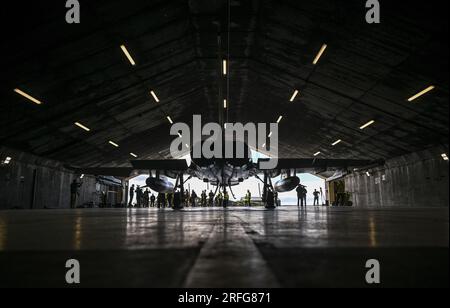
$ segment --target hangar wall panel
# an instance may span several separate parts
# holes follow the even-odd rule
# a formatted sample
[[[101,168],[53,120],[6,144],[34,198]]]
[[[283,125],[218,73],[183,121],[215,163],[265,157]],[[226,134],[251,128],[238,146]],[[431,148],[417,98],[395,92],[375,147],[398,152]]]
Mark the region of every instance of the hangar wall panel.
[[[4,148],[0,148],[0,152],[3,156],[7,155],[13,158],[10,164],[0,166],[0,209],[22,208],[26,209],[61,208],[70,208],[70,184],[77,175],[64,168],[60,163],[31,155]],[[96,195],[96,178],[87,176],[83,178],[83,184],[80,190],[79,204],[91,202]],[[35,192],[33,200],[33,188]]]
[[[346,176],[345,180],[346,190],[352,194],[352,201],[356,207],[449,207],[449,164],[441,158],[441,154],[447,151],[438,149],[433,149],[411,154],[388,160],[383,167],[375,168],[370,170],[371,176],[367,176],[365,172],[357,173]]]

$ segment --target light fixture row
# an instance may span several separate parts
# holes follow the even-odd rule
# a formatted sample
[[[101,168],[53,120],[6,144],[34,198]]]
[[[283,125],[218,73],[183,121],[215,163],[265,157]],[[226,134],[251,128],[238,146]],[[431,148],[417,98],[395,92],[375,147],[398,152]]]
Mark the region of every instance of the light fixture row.
[[[335,146],[341,143],[343,141],[340,139],[338,140],[337,140],[330,145]],[[315,158],[316,157],[318,156],[323,153],[320,151],[317,152],[313,154]]]
[[[327,44],[323,44],[318,52],[315,57],[313,61],[313,65],[317,65],[320,59],[323,55],[328,46]],[[300,92],[298,91],[300,90],[295,89],[290,99],[290,102],[293,102],[296,98]]]
[[[375,120],[372,120],[359,127],[360,130],[363,130],[367,128],[375,123]],[[339,139],[337,140],[330,145],[335,146],[343,142],[343,140],[341,139]],[[314,153],[314,156],[317,156],[321,154],[320,150],[319,152]]]
[[[24,91],[17,88],[13,91],[34,103],[38,105],[42,105],[42,102]],[[408,102],[412,102],[422,96],[435,89],[435,86],[432,85],[412,96],[408,100]],[[327,44],[323,44],[313,60],[313,65],[317,65],[324,54],[328,46]],[[120,47],[125,56],[128,60],[132,66],[136,66],[136,62],[128,50],[126,46],[122,44]],[[224,76],[228,74],[228,63],[226,59],[222,59],[222,72]],[[79,122],[73,123],[80,128],[88,132],[91,129]],[[360,131],[374,124],[375,122],[373,119],[360,127]],[[290,98],[290,102],[292,102],[296,99],[300,92],[296,89]],[[156,103],[159,103],[160,101],[154,90],[151,90],[150,93]],[[110,140],[108,143],[115,147],[119,147],[118,144]],[[340,139],[331,144],[335,146],[343,141]],[[227,99],[224,99],[224,110],[228,107]],[[171,125],[173,121],[170,116],[167,116],[167,119]],[[447,154],[442,154],[443,160],[448,160]],[[280,116],[277,121],[278,125],[284,117]],[[321,154],[320,150],[313,155],[317,156]],[[133,153],[130,153],[130,156],[137,157],[137,155]],[[272,132],[269,133],[269,139],[272,135]]]
[[[44,103],[31,95],[20,89],[17,88],[13,91],[34,103],[38,105],[42,105]],[[129,51],[126,46],[122,44],[120,47],[125,56],[128,60],[132,66],[136,66],[136,62]],[[90,128],[80,122],[75,122],[74,124],[78,127],[88,132],[92,131],[91,130]],[[151,90],[150,93],[153,98],[158,104],[160,101],[157,95],[154,90]],[[110,140],[108,143],[113,146],[118,148],[120,146],[115,142]],[[9,163],[11,159],[9,156],[4,162],[5,164],[9,164]],[[137,158],[138,156],[133,152],[129,153],[132,157]],[[174,123],[173,122],[170,117],[166,117],[172,125]]]
[[[134,66],[136,65],[136,61],[134,60],[132,56],[128,50],[125,45],[122,45],[120,46],[124,54],[129,61],[132,66]],[[155,91],[151,89],[150,94],[156,103],[158,103],[161,101],[160,100]],[[169,124],[173,124],[173,122],[170,116],[165,117],[168,118],[166,119],[171,123]],[[226,60],[224,60],[224,74],[226,74]],[[134,153],[130,153],[131,156],[136,157],[137,157]],[[225,109],[226,107],[226,101],[225,104]]]
[[[74,124],[80,128],[88,132],[89,132],[92,130],[89,128],[85,125],[79,122],[75,122]],[[108,143],[113,146],[117,148],[120,146],[115,142],[111,140],[109,140]],[[139,157],[135,154],[131,152],[132,153],[128,153],[135,158]]]

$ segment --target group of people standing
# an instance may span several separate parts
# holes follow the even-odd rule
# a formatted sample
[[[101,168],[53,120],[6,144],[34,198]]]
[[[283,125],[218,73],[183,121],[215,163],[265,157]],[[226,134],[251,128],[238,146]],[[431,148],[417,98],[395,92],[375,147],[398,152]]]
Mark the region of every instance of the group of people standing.
[[[307,194],[306,186],[299,184],[297,188],[296,187],[297,197],[297,206],[300,207],[307,206],[307,200],[306,202]],[[314,206],[319,206],[319,197],[322,197],[323,200],[323,192],[321,187],[319,192],[315,188],[313,194],[314,198]]]
[[[144,191],[139,185],[135,188],[134,184],[130,187],[129,192],[129,198],[128,207],[133,207],[133,202],[132,204],[135,194],[136,196],[136,200],[135,207],[155,207],[157,204],[159,208],[162,204],[163,198],[159,193],[157,198],[153,193],[151,194],[150,195],[150,191],[147,187]]]
[[[175,200],[176,194],[172,193],[158,193],[156,197],[147,187],[144,191],[138,184],[136,188],[134,184],[129,188],[129,198],[128,207],[146,208],[150,207],[165,208],[172,208]],[[199,197],[195,191],[186,190],[184,194],[184,207],[195,207],[199,206],[204,207],[227,207],[229,204],[229,196],[228,192],[215,194],[211,190],[208,194],[206,190],[204,190]]]
[[[206,190],[203,190],[200,197],[200,206],[203,207],[227,207],[229,204],[229,196],[228,192],[225,191],[224,193],[220,192],[216,194],[212,191],[211,190],[208,194]],[[196,205],[195,200],[197,198],[191,198],[194,193],[196,197],[195,191],[192,191],[190,198],[189,195],[189,191],[186,191],[187,199],[191,201],[190,205],[193,207],[197,206]],[[189,203],[187,203],[186,206],[189,206]]]
[[[139,185],[135,187],[134,183],[129,190],[129,198],[128,207],[147,208],[151,207],[164,208],[172,208],[174,204],[175,193],[158,193],[156,197],[147,187],[144,191]],[[186,190],[184,194],[183,205],[186,207],[227,207],[229,204],[229,196],[228,192],[220,192],[216,194],[212,191],[203,190],[199,197],[194,190],[190,191]],[[296,189],[297,195],[297,206],[300,207],[307,206],[307,191],[306,186],[299,184]],[[319,192],[316,188],[313,193],[314,199],[314,206],[320,206],[320,196],[323,200],[323,192],[321,187]],[[244,206],[251,206],[252,195],[248,189],[244,199]],[[272,193],[269,199],[273,200],[274,205],[278,207],[278,194]],[[136,202],[133,206],[134,198]]]

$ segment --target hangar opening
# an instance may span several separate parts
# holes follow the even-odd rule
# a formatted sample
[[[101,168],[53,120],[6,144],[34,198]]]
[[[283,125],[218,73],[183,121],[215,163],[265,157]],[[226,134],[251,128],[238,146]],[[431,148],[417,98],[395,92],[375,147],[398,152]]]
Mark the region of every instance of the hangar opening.
[[[247,180],[231,189],[229,195],[230,205],[237,206],[241,206],[245,203],[248,193],[252,201],[252,204],[256,206],[264,206],[263,199],[263,191],[262,187],[264,183],[259,179],[255,178],[251,178]],[[306,195],[306,203],[310,205],[315,205],[314,195],[315,191],[319,192],[318,197],[317,205],[330,205],[328,197],[325,178],[311,174],[305,173],[297,175],[301,184],[307,188]],[[214,195],[216,195],[217,186],[211,185],[207,182],[202,181],[197,178],[192,178],[186,181],[186,190],[191,197],[194,191],[197,199],[194,205],[207,207],[211,204],[208,202],[202,202],[202,192],[206,193],[208,200],[210,192],[215,192]],[[130,187],[141,188],[139,206],[143,208],[146,203],[142,200],[147,199],[145,191],[148,190],[149,196],[153,195],[156,199],[159,193],[148,187],[146,181],[150,174],[142,174],[129,179],[126,183],[126,190],[129,191]],[[277,196],[278,200],[278,205],[298,205],[298,191],[294,190],[282,193]],[[259,152],[252,150],[252,162],[257,163],[259,158],[268,158],[268,156]],[[282,174],[272,179],[274,183],[286,178],[286,174]],[[192,160],[188,154],[180,158],[185,160],[189,166]],[[137,195],[133,192],[132,194],[133,198],[132,205],[137,205]],[[123,205],[129,205],[130,195],[128,195],[128,199],[124,200]],[[168,178],[168,181],[175,185],[176,180]],[[212,205],[217,205],[215,201]],[[164,196],[171,198],[173,196]]]
[[[393,1],[380,1],[381,19],[368,18],[365,1],[305,0],[174,0],[101,0],[80,3],[80,23],[67,23],[65,3],[10,3],[3,5],[1,24],[4,56],[0,57],[1,73],[0,94],[0,264],[0,287],[67,286],[60,267],[69,258],[79,260],[82,267],[81,286],[205,288],[374,287],[411,287],[448,286],[449,192],[449,165],[448,17],[438,0],[402,5]],[[366,279],[365,263],[370,260],[379,260],[383,277],[378,284]],[[246,128],[240,137],[227,139],[227,129],[236,123]],[[227,142],[243,149],[228,157],[218,148]],[[164,201],[165,207],[149,206],[152,195]],[[197,144],[203,145],[198,156],[187,160]],[[306,199],[297,197],[306,189]],[[144,191],[136,193],[138,184]]]

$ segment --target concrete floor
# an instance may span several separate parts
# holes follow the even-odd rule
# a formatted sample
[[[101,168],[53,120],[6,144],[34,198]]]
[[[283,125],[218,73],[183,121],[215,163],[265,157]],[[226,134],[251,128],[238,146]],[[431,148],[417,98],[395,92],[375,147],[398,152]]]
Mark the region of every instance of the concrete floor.
[[[65,261],[72,258],[79,259],[81,266],[81,286],[88,287],[317,287],[365,287],[365,261],[374,258],[380,260],[382,287],[429,286],[448,286],[449,216],[448,208],[371,209],[310,207],[306,210],[286,206],[273,211],[258,208],[208,209],[188,209],[181,211],[166,209],[91,209],[67,210],[0,211],[0,287],[21,286],[65,286]]]

